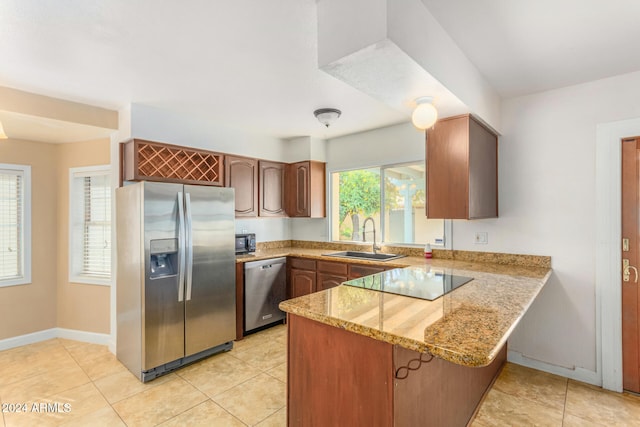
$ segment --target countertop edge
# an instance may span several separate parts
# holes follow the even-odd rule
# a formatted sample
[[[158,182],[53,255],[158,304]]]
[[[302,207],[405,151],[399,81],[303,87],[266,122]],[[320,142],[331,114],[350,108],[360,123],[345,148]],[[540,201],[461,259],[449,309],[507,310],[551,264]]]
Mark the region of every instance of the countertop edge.
[[[290,302],[298,299],[287,300],[280,303],[280,309],[288,313],[297,315],[358,334],[422,353],[428,353],[447,361],[469,367],[481,367],[489,365],[495,358],[508,339],[547,283],[552,273],[552,268],[548,270],[542,278],[527,278],[533,281],[537,281],[539,285],[537,291],[533,293],[523,306],[519,316],[511,322],[510,326],[503,334],[491,351],[481,355],[470,353],[457,352],[437,345],[419,341],[414,339],[384,332],[367,326],[333,318],[307,310]]]

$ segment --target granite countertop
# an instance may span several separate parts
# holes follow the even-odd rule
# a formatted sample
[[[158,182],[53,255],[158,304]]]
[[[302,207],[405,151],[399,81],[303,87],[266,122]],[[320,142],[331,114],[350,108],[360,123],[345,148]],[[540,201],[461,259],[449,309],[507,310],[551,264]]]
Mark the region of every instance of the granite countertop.
[[[401,268],[415,266],[431,265],[435,262],[444,265],[451,263],[460,269],[510,275],[519,275],[542,278],[550,271],[550,258],[540,256],[478,253],[469,252],[465,254],[478,254],[478,260],[471,259],[462,261],[445,259],[435,259],[427,260],[421,256],[407,256],[386,261],[375,261],[355,258],[333,257],[324,255],[343,249],[312,248],[293,246],[288,246],[279,248],[263,249],[252,254],[236,256],[236,263],[240,263],[288,256],[326,261],[346,262],[352,264],[360,264],[382,266],[389,268]],[[495,264],[492,260],[498,258]]]
[[[478,263],[463,261],[431,259],[427,260],[417,257],[407,257],[383,263],[375,262],[386,266],[409,267],[402,270],[394,269],[356,280],[381,280],[400,286],[423,286],[429,275],[442,273],[473,278],[473,280],[447,294],[432,301],[345,285],[282,302],[279,307],[284,311],[420,352],[425,352],[457,364],[473,367],[486,366],[493,360],[547,281],[551,273],[550,267],[529,267]],[[337,260],[344,260],[322,256],[327,250],[283,248],[275,256],[298,256]]]

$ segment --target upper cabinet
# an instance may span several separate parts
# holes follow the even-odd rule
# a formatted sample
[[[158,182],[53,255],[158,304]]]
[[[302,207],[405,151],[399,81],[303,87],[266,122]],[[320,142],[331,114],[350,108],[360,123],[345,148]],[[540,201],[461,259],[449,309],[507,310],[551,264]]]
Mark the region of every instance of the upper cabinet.
[[[259,160],[259,216],[266,217],[277,217],[286,216],[285,201],[285,183],[286,163],[265,161]]]
[[[226,155],[225,158],[225,186],[234,188],[235,192],[235,217],[256,217],[258,214],[258,160],[250,158]]]
[[[463,219],[498,218],[498,203],[497,150],[498,136],[470,115],[463,115],[440,120],[427,132],[426,153],[427,175],[427,218]]]
[[[304,161],[290,164],[224,154],[198,149],[138,139],[132,139],[120,144],[121,186],[123,181],[138,181],[142,180],[231,187],[235,189],[235,217],[297,217],[318,218],[325,217],[325,163],[316,161]]]
[[[287,212],[290,217],[301,217],[318,218],[325,217],[325,163],[314,161],[303,161],[287,165]]]
[[[138,139],[133,139],[120,144],[121,181],[138,181],[142,180],[220,186],[224,185],[223,174],[223,155],[219,153],[198,149]]]

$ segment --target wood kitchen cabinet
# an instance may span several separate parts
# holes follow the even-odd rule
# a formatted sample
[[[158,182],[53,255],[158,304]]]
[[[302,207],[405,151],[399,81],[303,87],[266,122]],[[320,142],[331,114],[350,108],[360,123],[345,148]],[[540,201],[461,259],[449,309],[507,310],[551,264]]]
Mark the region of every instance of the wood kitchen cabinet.
[[[348,279],[350,280],[382,272],[387,268],[382,267],[366,265],[354,264],[349,265],[349,272]]]
[[[259,216],[264,217],[279,217],[286,216],[285,195],[285,187],[286,163],[265,161],[259,160]]]
[[[258,160],[250,158],[226,155],[225,160],[225,186],[234,188],[235,192],[235,217],[256,217],[258,214]]]
[[[478,405],[506,360],[507,346],[503,345],[489,365],[482,367],[471,367],[460,365],[422,353],[290,313],[287,317],[288,344],[287,349],[287,414],[289,426],[377,426],[381,427],[446,426],[467,426]]]
[[[287,263],[289,270],[289,292],[290,298],[294,298],[316,292],[316,261],[302,258],[289,258]]]
[[[426,151],[427,183],[427,205],[426,214],[428,218],[463,219],[488,218],[498,217],[498,178],[497,174],[498,150],[498,136],[471,115],[463,115],[440,120],[427,132]]]
[[[223,154],[204,150],[139,139],[131,139],[120,144],[120,152],[121,186],[123,181],[150,181],[171,182],[187,184],[222,186],[224,182]]]
[[[288,261],[289,275],[289,296],[293,298],[311,293],[329,289],[340,285],[346,281],[382,272],[388,269],[384,266],[359,264],[337,261],[327,261],[321,260],[315,261],[310,259],[289,257]]]
[[[326,216],[325,209],[325,163],[314,161],[304,161],[295,163],[288,164],[286,177],[287,183],[287,214],[291,217],[300,217],[321,218]]]
[[[316,277],[317,281],[317,291],[329,289],[338,286],[348,280],[348,273],[349,265],[341,262],[325,261],[317,261],[317,273]]]
[[[242,340],[244,335],[244,289],[244,263],[236,263],[235,269],[236,285],[236,340]]]

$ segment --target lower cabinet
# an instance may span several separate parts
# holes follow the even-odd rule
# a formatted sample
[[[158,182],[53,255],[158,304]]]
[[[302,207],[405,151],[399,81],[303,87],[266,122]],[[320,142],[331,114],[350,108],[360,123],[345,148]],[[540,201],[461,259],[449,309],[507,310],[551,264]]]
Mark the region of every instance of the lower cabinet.
[[[317,291],[320,291],[332,288],[338,286],[348,279],[346,276],[336,276],[324,273],[317,272]]]
[[[289,426],[321,426],[434,427],[468,425],[476,409],[506,360],[507,344],[498,351],[493,362],[484,367],[466,367],[435,357],[427,363],[421,363],[425,354],[289,313],[287,325],[288,332],[287,363],[288,374],[287,387],[287,414]],[[401,375],[406,370],[407,376]]]
[[[294,298],[316,292],[316,261],[302,258],[292,258],[290,257],[287,264],[289,269],[289,294],[290,298]]]
[[[290,257],[288,261],[289,275],[289,297],[293,298],[328,289],[338,286],[348,280],[354,279],[378,273],[387,270],[382,266],[378,266],[358,264],[353,264],[336,261],[317,261],[310,259]]]
[[[244,264],[238,261],[235,268],[236,274],[236,340],[242,340],[244,335],[243,328],[244,330],[244,303],[243,305],[244,297]]]
[[[385,268],[376,266],[365,265],[351,264],[350,266],[348,278],[350,280],[374,274],[379,273],[385,270]]]
[[[292,269],[291,272],[290,289],[291,297],[293,298],[305,295],[312,293],[316,291],[316,273],[312,271],[300,270],[296,269]]]
[[[317,291],[326,290],[338,286],[345,281],[348,280],[348,271],[349,265],[341,262],[317,261]]]

